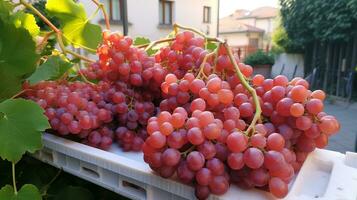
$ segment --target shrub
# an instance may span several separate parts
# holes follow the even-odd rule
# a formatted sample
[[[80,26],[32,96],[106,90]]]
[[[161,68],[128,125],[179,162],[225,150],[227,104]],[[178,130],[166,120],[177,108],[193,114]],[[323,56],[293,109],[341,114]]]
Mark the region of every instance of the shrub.
[[[245,58],[244,62],[252,66],[259,65],[273,65],[274,63],[274,56],[272,54],[261,51],[263,50],[258,50],[258,51],[252,54],[251,54]]]

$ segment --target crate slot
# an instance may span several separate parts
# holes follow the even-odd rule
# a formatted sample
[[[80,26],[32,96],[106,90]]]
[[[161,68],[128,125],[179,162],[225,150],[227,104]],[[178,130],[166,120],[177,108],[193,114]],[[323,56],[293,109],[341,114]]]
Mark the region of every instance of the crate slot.
[[[129,190],[134,193],[135,193],[135,196],[139,197],[141,199],[146,199],[146,189],[142,188],[144,187],[139,186],[136,184],[130,182],[126,180],[125,180],[121,181],[121,182],[124,189]]]
[[[91,166],[87,164],[86,166],[81,166],[81,170],[84,174],[93,178],[98,179],[100,178],[100,174],[97,172],[96,167],[97,166]]]

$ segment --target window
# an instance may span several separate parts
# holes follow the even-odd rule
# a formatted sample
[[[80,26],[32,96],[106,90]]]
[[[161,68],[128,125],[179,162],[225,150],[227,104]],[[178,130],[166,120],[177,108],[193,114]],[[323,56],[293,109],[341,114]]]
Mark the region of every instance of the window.
[[[206,23],[210,23],[211,21],[211,7],[205,6],[204,5],[203,14],[203,22]]]
[[[121,10],[122,0],[102,0],[103,3],[107,12],[109,19],[109,20],[114,21],[120,21],[121,19]]]
[[[171,25],[172,23],[172,12],[173,2],[171,1],[163,0],[159,0],[159,22],[160,24]]]

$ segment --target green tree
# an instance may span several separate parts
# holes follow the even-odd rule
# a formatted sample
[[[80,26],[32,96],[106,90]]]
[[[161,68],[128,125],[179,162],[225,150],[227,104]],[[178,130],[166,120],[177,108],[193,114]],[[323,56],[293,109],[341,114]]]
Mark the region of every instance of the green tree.
[[[295,43],[305,45],[313,41],[331,42],[332,41],[346,41],[355,34],[357,34],[357,0],[280,0],[281,8],[282,23],[289,38]]]

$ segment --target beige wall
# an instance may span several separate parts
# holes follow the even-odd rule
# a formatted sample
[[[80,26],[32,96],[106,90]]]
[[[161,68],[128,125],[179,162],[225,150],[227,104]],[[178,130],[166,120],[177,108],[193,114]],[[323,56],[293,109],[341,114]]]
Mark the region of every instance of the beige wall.
[[[249,41],[249,37],[248,39],[247,33],[231,33],[227,34],[220,34],[220,38],[227,40],[227,41],[230,46],[244,46],[248,45]]]
[[[244,32],[240,33],[228,33],[220,34],[220,38],[227,40],[228,44],[232,46],[245,46],[249,45],[249,39],[255,39],[255,38],[259,40],[258,47],[259,48],[265,48],[264,46],[262,34],[260,33],[249,33]]]
[[[194,27],[206,33],[209,32],[209,36],[216,36],[217,30],[217,6],[218,0],[173,0],[173,22],[176,22],[186,26]],[[128,6],[128,20],[131,24],[129,27],[129,36],[144,36],[152,39],[156,39],[164,37],[172,31],[172,27],[164,27],[166,28],[159,27],[159,0],[127,0]],[[203,23],[203,6],[211,6],[211,24]],[[89,0],[80,0],[84,5],[88,14],[89,15],[95,11],[96,7]],[[118,25],[112,25],[112,30],[122,31],[122,26]],[[97,22],[103,17],[99,14],[91,21]]]
[[[237,22],[253,26],[256,26],[256,22],[255,18],[249,18],[245,19],[241,19],[237,20]]]

